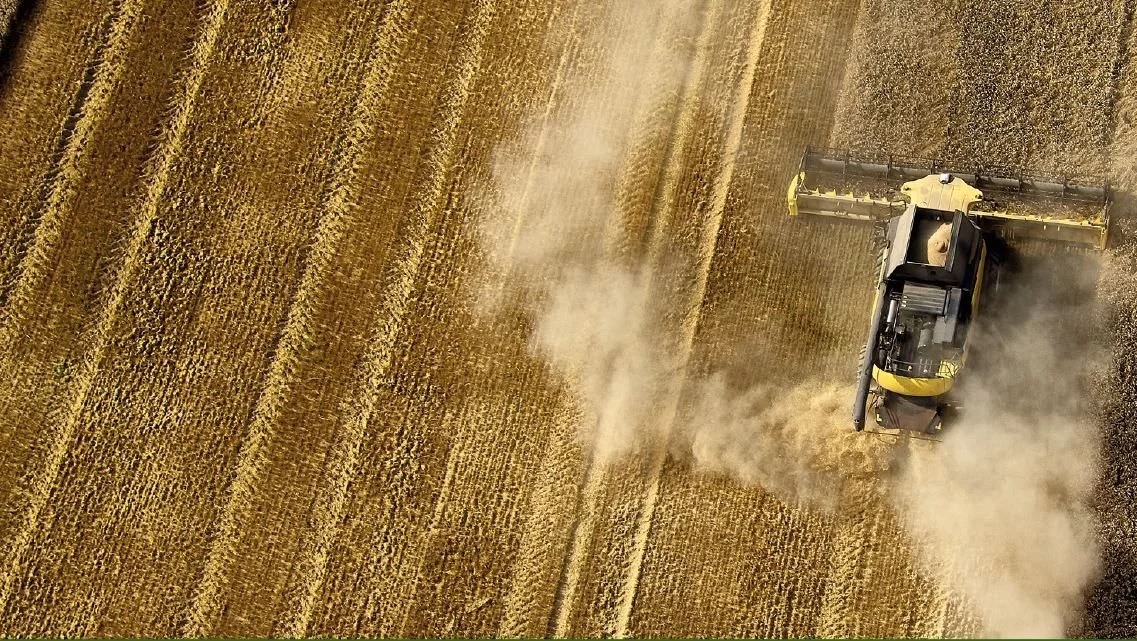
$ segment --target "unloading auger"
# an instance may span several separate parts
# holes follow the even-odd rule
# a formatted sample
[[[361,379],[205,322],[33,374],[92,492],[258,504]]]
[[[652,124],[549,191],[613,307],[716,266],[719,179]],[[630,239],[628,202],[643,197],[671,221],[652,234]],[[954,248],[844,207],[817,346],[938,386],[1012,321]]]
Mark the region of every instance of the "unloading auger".
[[[933,160],[831,150],[806,150],[788,191],[789,213],[881,222],[885,227],[878,280],[865,350],[860,362],[853,412],[853,428],[861,432],[870,416],[880,431],[933,438],[942,427],[944,409],[953,406],[948,395],[967,357],[969,328],[977,315],[984,284],[994,282],[1000,265],[989,241],[1035,238],[1104,249],[1107,242],[1111,191],[1105,182],[1048,177],[1003,167],[954,167]]]

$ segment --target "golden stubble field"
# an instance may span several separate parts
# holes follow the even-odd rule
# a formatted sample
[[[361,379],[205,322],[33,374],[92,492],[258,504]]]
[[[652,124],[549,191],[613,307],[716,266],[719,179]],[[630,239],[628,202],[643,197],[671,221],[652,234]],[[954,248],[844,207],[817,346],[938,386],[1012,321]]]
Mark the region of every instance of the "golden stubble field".
[[[0,3],[0,188],[0,634],[11,636],[785,636],[1136,635],[1137,497],[1137,259],[1129,204],[1137,187],[1137,75],[1131,73],[1133,2],[842,0],[433,1],[45,0]],[[871,229],[786,217],[785,186],[807,144],[851,145],[1064,172],[1109,174],[1119,191],[1112,251],[1098,258],[1035,245],[1020,247],[1023,270],[983,337],[989,355],[969,383],[969,417],[935,450],[849,434],[846,407],[872,289]]]

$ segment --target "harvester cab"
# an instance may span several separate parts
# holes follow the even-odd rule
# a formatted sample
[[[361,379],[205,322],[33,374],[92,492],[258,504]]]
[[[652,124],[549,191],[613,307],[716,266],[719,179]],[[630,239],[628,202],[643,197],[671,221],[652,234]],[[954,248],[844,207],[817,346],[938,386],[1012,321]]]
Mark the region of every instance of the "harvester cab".
[[[859,364],[852,419],[854,429],[936,439],[942,428],[945,411],[954,405],[950,392],[966,361],[969,331],[979,311],[981,291],[996,279],[1000,263],[992,241],[1031,237],[1104,249],[1107,239],[1110,193],[1107,185],[1043,178],[1001,168],[979,168],[961,172],[933,161],[807,150],[788,190],[789,214],[806,214],[875,222],[883,226],[884,236],[867,341]]]

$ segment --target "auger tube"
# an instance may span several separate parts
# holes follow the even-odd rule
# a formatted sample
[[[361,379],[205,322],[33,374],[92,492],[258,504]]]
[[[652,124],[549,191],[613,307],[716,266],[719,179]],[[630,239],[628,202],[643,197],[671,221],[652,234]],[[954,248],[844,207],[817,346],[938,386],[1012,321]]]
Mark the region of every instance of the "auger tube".
[[[883,276],[877,288],[875,303],[869,332],[857,382],[857,391],[852,414],[854,430],[859,432],[864,428],[867,400],[871,381],[872,369],[884,309],[887,302],[886,292],[888,288]]]

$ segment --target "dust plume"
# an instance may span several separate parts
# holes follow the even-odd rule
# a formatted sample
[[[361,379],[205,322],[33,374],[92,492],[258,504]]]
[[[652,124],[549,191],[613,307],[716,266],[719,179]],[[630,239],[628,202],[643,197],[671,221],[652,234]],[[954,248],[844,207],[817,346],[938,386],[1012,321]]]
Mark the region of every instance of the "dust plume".
[[[520,138],[499,146],[488,191],[493,204],[481,238],[490,274],[479,302],[492,315],[507,310],[521,317],[531,351],[545,360],[573,391],[583,414],[579,431],[582,444],[599,465],[614,463],[644,447],[667,447],[699,469],[759,485],[783,499],[830,507],[850,476],[879,474],[891,465],[883,441],[849,431],[851,385],[815,382],[735,387],[724,373],[692,377],[678,354],[671,318],[689,311],[672,309],[660,276],[685,270],[648,250],[662,225],[652,225],[654,185],[647,178],[662,160],[653,150],[667,147],[672,128],[658,123],[675,121],[697,26],[689,2],[638,0],[580,9],[578,42],[565,33],[559,46],[576,48],[570,66],[557,68],[544,112],[534,114]],[[961,389],[966,407],[938,448],[910,447],[902,470],[890,472],[890,493],[926,565],[966,596],[992,635],[1062,635],[1097,567],[1093,520],[1088,503],[1097,473],[1097,437],[1081,385],[1096,357],[1091,332],[1092,303],[1061,298],[1092,289],[1092,283],[1068,279],[1097,271],[1048,259],[1014,287],[1007,286],[1007,303],[984,328],[976,328],[967,375]],[[674,430],[658,407],[681,392],[683,401]]]
[[[946,428],[943,442],[934,448],[910,443],[909,456],[890,491],[925,564],[963,595],[990,635],[1022,637],[1061,637],[1076,619],[1083,592],[1097,572],[1098,556],[1091,496],[1098,473],[1099,442],[1089,390],[1097,375],[1095,364],[1101,362],[1095,325],[1098,315],[1092,296],[1098,268],[1096,261],[1080,257],[1049,257],[1023,268],[1019,281],[1000,292],[1001,302],[975,328],[966,377],[961,380],[962,413]]]
[[[554,79],[549,111],[535,115],[520,138],[497,149],[491,190],[495,215],[485,222],[481,242],[491,275],[478,300],[485,311],[494,315],[514,304],[529,320],[530,349],[551,365],[573,389],[583,414],[578,435],[597,463],[608,464],[649,447],[669,447],[702,471],[727,474],[744,482],[760,484],[787,500],[829,504],[850,458],[864,457],[871,446],[847,439],[849,389],[823,384],[735,389],[722,374],[683,380],[688,374],[673,319],[678,312],[661,281],[692,268],[651,251],[662,228],[654,203],[660,172],[679,113],[686,66],[692,63],[700,28],[699,3],[682,0],[635,0],[581,11],[597,13],[576,18],[584,31],[581,51],[596,55]],[[683,406],[674,420],[659,409],[673,394],[682,394]]]
[[[591,446],[593,455],[601,462],[609,462],[636,449],[663,430],[652,420],[654,405],[664,385],[666,354],[651,341],[652,331],[648,324],[646,290],[637,274],[608,265],[590,269],[569,269],[552,292],[533,336],[533,344],[561,371],[575,375],[578,390],[586,401],[587,419],[581,426],[581,438]]]
[[[624,234],[624,219],[643,214],[630,194],[629,177],[644,149],[665,146],[670,127],[658,132],[643,124],[661,113],[674,112],[697,25],[691,2],[639,0],[605,7],[581,8],[577,20],[586,54],[573,71],[558,70],[548,112],[536,115],[520,140],[498,148],[492,187],[496,213],[482,229],[482,243],[492,275],[479,299],[484,308],[495,313],[515,301],[531,319],[530,346],[572,385],[586,416],[580,426],[581,439],[599,462],[607,462],[637,449],[656,435],[658,423],[650,419],[666,380],[676,369],[663,346],[667,339],[658,328],[658,308],[649,298],[653,266]]]
[[[850,428],[850,405],[854,390],[851,384],[813,381],[790,386],[769,384],[740,389],[732,388],[724,374],[720,373],[697,385],[693,408],[683,427],[695,469],[724,474],[746,483],[757,485],[788,502],[801,502],[812,507],[831,510],[836,508],[842,484],[851,477],[860,476],[884,469],[888,462],[884,454],[886,442],[854,433]]]

